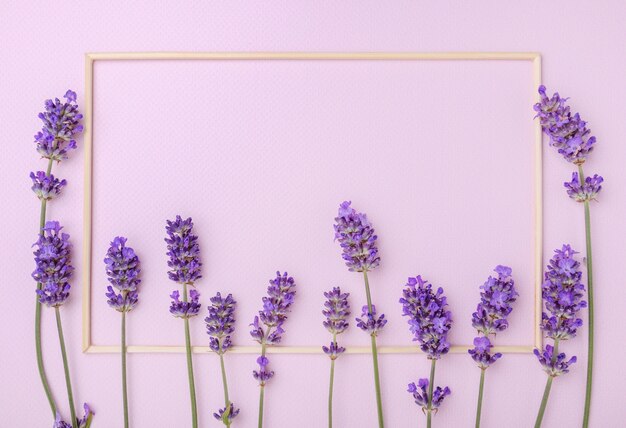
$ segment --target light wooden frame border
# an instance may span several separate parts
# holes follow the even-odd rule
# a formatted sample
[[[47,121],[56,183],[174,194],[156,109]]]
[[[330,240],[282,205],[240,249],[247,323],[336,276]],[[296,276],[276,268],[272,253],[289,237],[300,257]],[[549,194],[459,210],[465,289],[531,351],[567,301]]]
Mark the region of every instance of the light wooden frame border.
[[[131,52],[110,53],[85,53],[85,115],[84,150],[85,154],[84,175],[83,277],[82,320],[82,348],[84,353],[120,353],[120,346],[103,346],[91,344],[91,270],[92,250],[91,246],[92,182],[92,150],[93,138],[91,130],[93,123],[93,66],[95,61],[142,60],[320,60],[384,61],[386,60],[423,61],[462,60],[498,61],[531,61],[533,66],[533,87],[537,88],[541,83],[541,54],[534,52],[431,52],[427,53],[401,52],[258,52]],[[534,299],[534,346],[495,346],[494,351],[508,353],[529,353],[536,347],[542,348],[542,335],[539,327],[542,309],[541,285],[542,281],[542,227],[542,132],[539,122],[535,120],[534,174],[533,178],[535,195],[534,224],[534,240],[535,244],[534,265],[535,294]],[[184,346],[131,345],[126,348],[128,353],[185,353]],[[267,352],[274,354],[317,354],[322,353],[320,346],[279,346],[267,348]],[[417,346],[383,346],[378,348],[381,354],[408,354],[421,352]],[[234,346],[229,352],[244,354],[257,354],[260,350],[260,346]],[[369,346],[353,346],[346,349],[347,354],[363,354],[372,353]],[[469,346],[451,346],[450,353],[466,353]],[[209,351],[208,346],[193,346],[193,353],[205,353]],[[540,99],[536,93],[535,98]]]

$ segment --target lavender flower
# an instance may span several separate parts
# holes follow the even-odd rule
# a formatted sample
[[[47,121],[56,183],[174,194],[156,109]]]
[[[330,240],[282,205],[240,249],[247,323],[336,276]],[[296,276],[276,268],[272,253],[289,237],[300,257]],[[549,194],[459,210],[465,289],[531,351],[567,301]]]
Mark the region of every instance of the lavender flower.
[[[180,294],[178,290],[173,291],[171,295],[172,301],[170,305],[170,313],[175,317],[184,319],[188,319],[195,316],[199,313],[201,306],[199,302],[199,298],[200,294],[195,290],[193,289],[189,291],[190,300],[186,302],[180,300]]]
[[[325,354],[328,355],[331,360],[333,360],[337,359],[339,355],[345,352],[345,348],[338,345],[336,341],[331,341],[329,345],[330,346],[322,346],[322,349]]]
[[[219,409],[217,413],[213,413],[213,415],[216,419],[221,421],[225,423],[228,427],[232,422],[235,417],[240,413],[240,409],[234,407],[234,403],[231,403],[226,407]],[[226,416],[226,420],[224,420],[224,414],[226,411],[228,407],[228,412]]]
[[[372,226],[364,213],[359,213],[351,207],[351,201],[344,201],[339,208],[338,215],[335,219],[335,239],[339,241],[341,247],[343,252],[342,256],[350,271],[363,272],[367,272],[372,270],[378,266],[380,261],[376,244],[377,237]]]
[[[508,326],[507,316],[513,311],[511,304],[516,301],[518,294],[515,289],[513,280],[511,276],[512,270],[508,267],[499,265],[493,270],[498,274],[497,278],[490,276],[487,280],[481,287],[481,300],[472,316],[472,325],[481,333],[486,336],[505,330]]]
[[[547,337],[560,340],[565,340],[575,336],[578,327],[582,326],[582,321],[578,316],[578,311],[587,306],[587,302],[583,300],[585,288],[580,282],[582,273],[579,269],[580,263],[573,258],[576,253],[569,245],[563,245],[561,250],[555,250],[555,254],[550,261],[544,276],[544,282],[542,286],[542,294],[547,312],[542,312],[542,322],[541,327]]]
[[[377,336],[379,331],[386,325],[387,321],[384,314],[381,314],[379,318],[375,315],[377,314],[375,305],[372,305],[372,309],[370,313],[367,305],[362,307],[362,313],[361,318],[356,318],[357,327],[373,336]]]
[[[106,296],[108,299],[107,303],[113,308],[120,312],[128,312],[134,308],[138,302],[138,286],[141,281],[139,278],[140,268],[139,259],[132,248],[126,246],[127,239],[123,237],[116,237],[111,243],[104,260],[106,273],[110,284],[107,288]],[[120,292],[117,293],[114,288]]]
[[[70,285],[68,281],[71,277],[74,269],[71,264],[70,255],[71,245],[69,241],[69,234],[60,232],[62,228],[58,221],[49,221],[44,226],[38,240],[33,246],[37,247],[34,253],[35,257],[36,268],[32,275],[35,280],[42,284],[42,289],[37,289],[36,292],[38,294],[40,303],[45,304],[50,307],[59,307],[66,301],[69,296]]]
[[[254,370],[253,375],[254,379],[258,381],[260,386],[264,386],[268,380],[274,376],[274,371],[268,371],[267,367],[269,363],[269,359],[264,356],[259,356],[256,361],[259,366],[259,371]]]
[[[583,164],[591,151],[596,141],[595,137],[589,135],[591,131],[586,126],[586,122],[581,119],[578,113],[572,114],[569,106],[566,105],[567,98],[561,98],[557,92],[550,99],[546,94],[546,90],[545,86],[541,85],[538,91],[541,96],[541,102],[534,105],[534,109],[537,113],[535,117],[539,117],[543,131],[550,137],[550,145],[556,148],[561,155],[568,161],[579,165]]]
[[[482,369],[486,369],[497,360],[502,357],[502,353],[496,353],[492,355],[490,351],[493,346],[488,338],[484,336],[480,336],[473,339],[474,348],[467,351],[478,365]]]
[[[582,202],[596,200],[596,197],[602,188],[601,184],[604,180],[603,177],[596,174],[592,177],[590,176],[585,178],[585,181],[582,185],[580,182],[578,172],[573,172],[571,182],[565,182],[564,185],[570,198],[571,198],[577,202]]]
[[[576,356],[572,356],[568,361],[565,361],[566,357],[566,353],[559,353],[555,358],[554,353],[554,347],[550,345],[546,345],[545,350],[540,351],[537,349],[534,350],[534,354],[538,359],[544,370],[549,376],[556,377],[569,372],[569,366],[577,361]]]
[[[60,161],[67,158],[67,153],[77,147],[76,142],[73,137],[83,131],[83,126],[79,123],[83,116],[79,113],[76,101],[76,93],[68,89],[64,97],[67,101],[61,102],[57,97],[54,101],[50,99],[45,101],[45,111],[38,114],[43,123],[43,129],[34,136],[37,147],[37,151],[45,158],[59,162]]]
[[[57,179],[52,174],[48,175],[43,171],[39,171],[35,173],[31,172],[30,177],[33,183],[32,190],[41,201],[48,201],[53,199],[61,193],[61,189],[68,183],[65,179],[61,180]]]
[[[452,324],[451,312],[446,310],[447,300],[443,294],[443,290],[440,286],[435,294],[432,289],[432,285],[418,276],[414,278],[410,277],[403,292],[403,297],[399,300],[403,307],[403,316],[409,316],[408,323],[411,331],[415,336],[413,340],[419,342],[421,350],[426,353],[429,359],[438,359],[449,351],[450,345],[447,340],[447,336]]]
[[[184,220],[178,214],[174,221],[167,221],[166,231],[169,237],[164,239],[167,244],[167,255],[169,258],[168,265],[171,269],[168,273],[170,280],[183,284],[192,284],[197,280],[201,278],[201,268],[202,264],[199,257],[199,252],[198,237],[192,233],[193,227],[193,223],[191,217]]]
[[[332,291],[324,292],[326,299],[322,313],[327,319],[323,322],[324,327],[332,334],[334,335],[343,333],[349,326],[347,318],[350,314],[350,306],[348,301],[349,293],[341,293],[340,287],[334,287]]]
[[[92,419],[95,414],[85,402],[84,407],[85,414],[81,420],[77,418],[77,422],[78,428],[89,428]],[[61,415],[57,411],[53,428],[72,428],[72,425],[66,422],[61,419]]]
[[[423,378],[418,380],[418,386],[414,383],[408,384],[408,392],[412,395],[416,404],[422,407],[422,411],[426,414],[429,410],[429,404],[428,393],[429,379]],[[433,391],[432,403],[430,410],[437,412],[446,396],[450,395],[451,391],[447,386],[443,388],[438,386]]]
[[[218,292],[215,296],[210,299],[211,303],[208,307],[209,316],[205,318],[207,332],[210,337],[210,342],[209,346],[212,351],[220,355],[226,352],[232,345],[231,339],[230,335],[234,332],[234,326],[235,320],[234,315],[236,302],[230,293],[226,298],[222,298],[221,293]]]

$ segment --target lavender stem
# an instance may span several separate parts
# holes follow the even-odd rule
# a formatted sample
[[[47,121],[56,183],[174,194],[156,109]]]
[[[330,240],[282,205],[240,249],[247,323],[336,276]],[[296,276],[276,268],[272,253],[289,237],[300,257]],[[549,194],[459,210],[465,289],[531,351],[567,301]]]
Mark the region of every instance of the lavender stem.
[[[129,420],[127,386],[127,380],[126,357],[127,352],[126,343],[126,311],[122,311],[121,332],[121,353],[122,375],[123,402],[124,422],[124,427],[127,428],[129,427]],[[125,292],[122,293],[125,295]]]
[[[224,359],[222,352],[220,355],[220,362],[222,378],[224,394],[225,406],[225,412],[230,410],[230,402],[229,397],[227,380]],[[224,422],[227,427],[231,426],[230,418],[226,418]]]
[[[263,424],[263,419],[264,397],[264,388],[265,384],[261,382],[260,388],[259,405],[258,424],[258,428],[262,428]],[[265,358],[266,350],[266,345],[265,340],[264,340],[261,346],[261,356]],[[269,329],[268,332],[269,334]]]
[[[376,393],[377,409],[379,428],[384,428],[382,401],[380,384],[379,373],[376,337],[373,332],[371,335],[371,345],[373,361],[374,377]],[[369,283],[367,272],[365,269],[363,272],[366,294],[368,309],[369,313],[373,313]]]
[[[479,386],[479,391],[476,416],[475,428],[479,428],[480,426],[481,415],[483,396],[484,385],[485,375],[486,368],[481,368],[481,374]]]
[[[437,359],[431,359],[430,379],[428,389],[428,399],[427,422],[427,428],[431,428],[432,405],[433,403],[433,392],[434,382],[436,363]]]
[[[59,307],[57,306],[55,309],[56,320],[59,339],[64,369],[68,398],[70,410],[72,425],[73,428],[78,428],[73,395],[68,362],[65,344]]]
[[[197,410],[195,386],[193,370],[192,352],[189,323],[189,318],[184,319],[185,334],[186,348],[187,364],[189,383],[189,387],[191,403],[192,419],[192,427],[197,428],[198,426]],[[183,283],[183,302],[188,303],[187,283]]]
[[[540,428],[542,423],[543,418],[551,389],[552,384],[554,377],[549,374],[544,391],[539,411],[536,420],[535,424],[535,428]],[[556,360],[558,355],[559,339],[554,339],[554,347],[551,361],[553,365]]]

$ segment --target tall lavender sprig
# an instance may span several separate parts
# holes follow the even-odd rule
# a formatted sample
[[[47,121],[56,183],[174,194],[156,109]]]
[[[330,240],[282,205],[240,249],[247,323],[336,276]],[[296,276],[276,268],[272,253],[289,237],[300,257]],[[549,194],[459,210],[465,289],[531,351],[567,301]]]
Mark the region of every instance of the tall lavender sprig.
[[[379,428],[384,428],[384,421],[378,361],[378,355],[376,339],[378,332],[386,323],[383,313],[378,319],[373,305],[369,285],[368,272],[379,266],[380,258],[378,254],[377,239],[374,229],[364,213],[357,212],[351,205],[351,201],[345,201],[340,204],[334,226],[335,240],[339,242],[342,252],[342,257],[349,270],[353,272],[362,272],[365,286],[367,305],[364,309],[363,314],[364,319],[357,319],[357,326],[370,334],[377,407],[378,420]]]
[[[111,242],[104,259],[105,272],[111,285],[108,286],[106,295],[109,306],[121,313],[121,356],[124,427],[128,428],[129,424],[128,397],[127,391],[126,338],[126,313],[131,311],[138,304],[138,286],[141,281],[139,275],[141,271],[139,259],[133,248],[126,246],[127,238],[118,236]]]
[[[326,299],[322,313],[326,318],[322,325],[332,334],[332,340],[329,346],[322,346],[323,352],[329,356],[331,361],[329,390],[328,407],[328,427],[332,428],[333,418],[332,414],[333,408],[333,389],[334,381],[335,361],[346,349],[337,345],[337,335],[341,334],[348,328],[349,324],[347,319],[350,314],[350,306],[348,301],[349,293],[342,293],[340,287],[335,287],[330,291],[324,293]]]
[[[486,369],[497,360],[502,357],[501,353],[491,354],[492,343],[488,337],[509,328],[507,318],[513,309],[512,305],[516,300],[518,294],[515,289],[511,267],[499,265],[493,270],[498,274],[497,277],[489,276],[487,280],[480,288],[480,301],[476,310],[472,315],[472,324],[482,336],[474,338],[474,348],[467,351],[481,370],[476,417],[476,428],[480,426],[485,374]]]
[[[582,275],[580,264],[575,258],[576,252],[568,245],[563,245],[561,249],[556,250],[546,269],[542,286],[542,294],[545,310],[542,314],[541,328],[547,338],[553,339],[554,346],[549,345],[543,350],[534,349],[534,352],[548,377],[535,425],[537,428],[541,426],[542,421],[552,384],[554,378],[568,372],[570,365],[576,362],[575,356],[566,361],[566,354],[558,352],[560,341],[575,337],[578,328],[582,325],[582,321],[578,316],[578,312],[588,305],[584,300],[584,285],[580,282]]]
[[[419,275],[415,277],[409,277],[402,296],[399,301],[402,305],[403,315],[408,317],[409,329],[414,336],[413,340],[419,342],[420,348],[431,362],[430,379],[420,379],[419,383],[422,389],[421,395],[414,383],[409,385],[408,391],[413,395],[416,402],[427,415],[427,427],[430,428],[432,414],[437,412],[439,406],[445,397],[450,394],[450,389],[437,387],[433,391],[436,361],[449,351],[450,345],[447,339],[447,335],[452,325],[452,318],[451,313],[447,308],[447,299],[441,286],[435,292],[431,284]]]
[[[215,418],[221,421],[228,427],[230,427],[234,418],[238,415],[239,411],[230,400],[229,396],[226,372],[224,360],[224,353],[232,347],[231,335],[234,331],[235,318],[234,318],[236,302],[230,293],[225,298],[218,292],[215,296],[210,299],[211,304],[208,307],[208,315],[205,319],[207,333],[210,337],[210,342],[209,346],[212,351],[219,355],[223,387],[224,391],[224,399],[225,405],[223,409],[219,409],[214,415]]]
[[[258,427],[261,428],[263,423],[264,393],[266,383],[273,377],[274,371],[268,370],[269,360],[266,356],[266,347],[280,343],[284,331],[283,327],[295,298],[296,281],[285,272],[276,271],[276,278],[270,280],[266,296],[262,298],[263,307],[254,318],[250,333],[253,339],[261,345],[261,355],[256,359],[260,369],[253,371],[253,377],[259,382],[260,390],[258,422]]]
[[[594,342],[594,310],[593,287],[593,266],[591,232],[590,201],[595,200],[602,187],[603,178],[596,174],[586,178],[583,169],[583,165],[595,146],[596,139],[578,113],[572,114],[569,106],[566,105],[567,98],[561,98],[557,92],[551,97],[547,97],[545,85],[538,88],[542,100],[534,106],[544,132],[549,136],[550,142],[568,162],[574,163],[577,167],[578,171],[573,174],[571,181],[564,184],[568,194],[573,200],[583,203],[585,222],[586,252],[587,282],[589,306],[588,323],[588,336],[587,373],[585,399],[583,418],[583,427],[588,428],[592,393]]]
[[[78,428],[68,361],[61,319],[60,308],[69,298],[70,285],[69,281],[74,270],[71,261],[71,246],[69,234],[62,232],[63,227],[56,221],[48,221],[40,233],[38,241],[33,246],[37,248],[34,252],[36,268],[31,276],[43,287],[37,287],[35,291],[38,297],[39,303],[54,308],[55,312],[58,336],[62,355],[67,392],[72,424],[72,428]]]
[[[31,188],[40,201],[40,219],[38,233],[45,227],[47,203],[61,193],[61,189],[67,185],[66,180],[60,180],[51,174],[53,163],[67,157],[67,152],[77,147],[75,138],[83,130],[80,122],[82,118],[76,102],[76,93],[68,89],[64,97],[66,102],[62,102],[58,99],[46,100],[44,104],[45,110],[37,115],[43,122],[42,130],[34,136],[37,150],[44,158],[48,159],[46,171],[31,172],[30,177],[33,184]],[[36,303],[35,326],[35,343],[37,364],[41,382],[52,412],[52,417],[55,418],[57,413],[57,406],[48,381],[44,365],[41,338],[41,303],[37,295]],[[41,290],[44,285],[38,281],[36,289]]]
[[[193,428],[198,428],[197,408],[189,322],[189,318],[196,316],[200,312],[199,294],[195,289],[191,289],[188,295],[188,286],[193,287],[196,280],[201,279],[201,265],[198,238],[193,232],[193,222],[191,218],[184,220],[178,214],[174,220],[166,222],[166,230],[167,236],[165,240],[167,247],[168,265],[170,269],[168,273],[169,279],[183,286],[182,302],[179,290],[174,290],[171,295],[170,313],[174,316],[184,320],[186,351],[190,395],[192,424]]]

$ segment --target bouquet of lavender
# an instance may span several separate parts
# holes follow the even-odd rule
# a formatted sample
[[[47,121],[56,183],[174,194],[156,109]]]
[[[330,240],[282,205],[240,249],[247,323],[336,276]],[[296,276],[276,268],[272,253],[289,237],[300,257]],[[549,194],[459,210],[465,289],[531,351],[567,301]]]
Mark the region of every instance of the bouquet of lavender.
[[[359,272],[363,273],[367,303],[362,312],[362,319],[356,318],[357,326],[370,335],[373,361],[374,380],[375,384],[379,428],[384,428],[384,422],[378,363],[378,356],[376,338],[379,332],[387,322],[383,314],[376,316],[376,309],[372,302],[368,277],[368,272],[379,266],[380,260],[376,244],[377,236],[371,224],[367,218],[366,214],[357,212],[351,205],[351,201],[345,201],[340,205],[334,226],[335,238],[340,244],[342,251],[342,256],[348,269],[353,272]]]
[[[333,404],[333,389],[334,379],[335,361],[346,349],[337,345],[337,336],[345,331],[349,325],[347,318],[350,314],[350,306],[348,301],[349,293],[342,293],[340,287],[334,287],[331,291],[323,293],[326,299],[322,313],[326,318],[322,325],[332,334],[332,340],[329,346],[322,346],[323,352],[328,355],[331,361],[328,406],[328,427],[332,428],[333,416],[332,418]]]
[[[561,98],[557,92],[551,97],[547,96],[545,86],[541,85],[538,90],[542,100],[534,105],[534,109],[537,113],[544,133],[549,136],[551,146],[555,147],[565,160],[577,166],[577,172],[572,173],[572,181],[564,183],[567,193],[574,201],[583,203],[585,220],[587,278],[589,309],[587,377],[583,422],[583,427],[588,428],[589,422],[592,388],[594,340],[594,308],[590,206],[590,201],[595,200],[602,187],[603,177],[596,175],[584,177],[583,166],[587,158],[594,148],[596,140],[578,113],[572,114],[569,106],[566,105],[567,98]]]
[[[587,302],[583,300],[585,288],[581,281],[582,273],[579,269],[580,263],[574,259],[575,251],[568,245],[563,245],[562,249],[557,249],[546,270],[542,287],[542,295],[546,310],[542,314],[541,328],[547,338],[553,339],[554,345],[548,345],[542,350],[535,349],[534,352],[548,377],[539,411],[536,420],[535,427],[540,428],[553,381],[557,377],[569,371],[569,366],[577,361],[575,355],[566,361],[566,353],[558,353],[560,342],[575,337],[578,328],[582,326],[582,321],[578,316],[578,312],[587,306]]]
[[[128,428],[129,422],[126,368],[126,313],[131,311],[138,304],[138,291],[140,267],[139,259],[132,248],[126,246],[127,239],[123,237],[116,237],[111,243],[104,260],[106,274],[110,284],[107,288],[107,302],[110,307],[121,313],[121,350],[122,384],[124,427]]]
[[[507,317],[512,311],[512,303],[516,301],[518,294],[515,289],[513,280],[511,276],[512,270],[508,267],[499,265],[493,270],[498,274],[497,278],[490,276],[482,286],[480,294],[481,298],[476,310],[472,315],[472,325],[483,336],[474,337],[474,348],[467,351],[481,370],[475,428],[480,426],[485,374],[486,369],[497,360],[502,357],[501,353],[491,353],[492,344],[489,337],[507,329],[508,325]]]
[[[263,304],[263,309],[258,312],[258,316],[255,316],[250,333],[253,339],[261,345],[261,355],[256,359],[259,366],[259,371],[253,371],[253,377],[259,382],[260,388],[258,423],[258,427],[261,428],[263,424],[264,392],[265,384],[274,376],[274,371],[268,370],[269,360],[266,356],[267,346],[278,344],[282,340],[282,335],[285,331],[283,327],[295,298],[295,280],[286,272],[282,274],[277,270],[276,278],[269,281],[270,284],[267,289],[267,296],[262,298]]]
[[[61,102],[58,98],[45,100],[45,111],[38,114],[43,124],[42,130],[34,136],[37,151],[43,159],[47,159],[47,171],[30,172],[30,177],[32,181],[32,190],[40,201],[40,219],[38,233],[41,234],[46,224],[46,210],[48,202],[60,195],[62,188],[66,186],[66,180],[60,180],[51,174],[53,162],[59,163],[66,158],[69,152],[77,147],[75,136],[81,133],[83,128],[80,122],[83,116],[79,113],[76,101],[76,93],[68,89],[64,96],[66,102]],[[37,364],[41,381],[51,409],[53,419],[57,414],[57,406],[47,379],[43,358],[41,338],[41,304],[38,297],[36,303],[35,330],[35,341]],[[42,290],[43,284],[38,281],[36,290]]]
[[[61,318],[60,308],[69,297],[70,286],[69,281],[73,273],[74,269],[71,263],[71,245],[69,241],[69,234],[61,232],[62,228],[58,221],[48,221],[43,228],[35,245],[36,249],[34,253],[36,266],[32,276],[41,286],[36,289],[39,303],[55,309],[55,313],[58,335],[64,369],[66,386],[70,411],[72,428],[79,428],[79,421],[76,416],[72,386]],[[86,427],[90,426],[93,413],[85,406],[87,413],[84,418]],[[55,418],[60,421],[59,411],[55,411]]]
[[[234,315],[236,302],[230,294],[224,299],[219,292],[210,299],[211,303],[208,307],[209,316],[205,318],[207,333],[210,337],[210,349],[214,352],[219,355],[224,393],[224,397],[225,407],[214,413],[214,417],[222,422],[228,427],[230,427],[234,418],[239,414],[239,409],[235,408],[233,403],[230,401],[224,359],[225,352],[231,348],[232,344],[230,335],[234,332],[234,326],[235,320]]]
[[[447,386],[434,388],[434,382],[436,362],[443,355],[448,353],[450,346],[447,336],[452,324],[451,312],[446,309],[447,301],[440,286],[435,293],[431,284],[424,280],[419,275],[415,278],[410,277],[399,301],[403,308],[403,316],[409,317],[408,323],[414,336],[413,340],[418,342],[422,351],[426,354],[431,363],[430,375],[429,379],[423,378],[418,381],[418,385],[411,382],[408,386],[408,391],[413,397],[416,403],[427,416],[427,428],[431,427],[431,414],[437,412],[445,397],[452,392]]]
[[[172,300],[170,307],[170,312],[173,316],[184,320],[186,352],[193,428],[198,428],[197,409],[190,333],[189,318],[196,316],[200,312],[199,293],[194,289],[188,290],[189,286],[193,287],[196,280],[201,279],[201,268],[202,264],[199,257],[198,237],[193,233],[193,223],[191,218],[183,219],[178,214],[174,221],[167,221],[166,230],[168,236],[165,240],[167,247],[168,265],[170,269],[168,275],[170,280],[182,285],[183,293],[181,301],[179,290],[174,290],[170,296]]]

